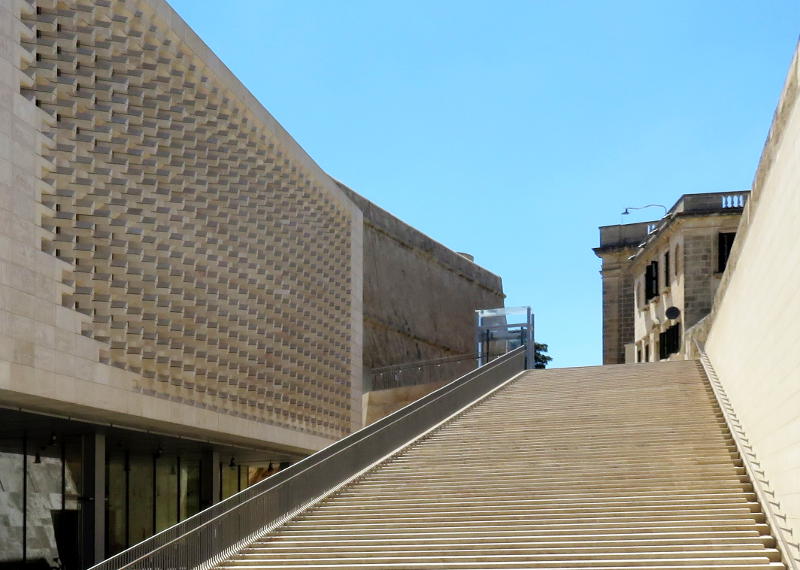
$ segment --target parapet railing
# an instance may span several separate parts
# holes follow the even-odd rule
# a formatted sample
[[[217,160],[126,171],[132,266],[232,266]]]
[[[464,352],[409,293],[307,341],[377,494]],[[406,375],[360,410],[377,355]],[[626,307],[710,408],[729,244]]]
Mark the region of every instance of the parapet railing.
[[[427,360],[411,362],[371,369],[366,371],[364,379],[364,392],[377,391],[396,388],[450,381],[476,368],[479,358],[473,353],[450,356]]]
[[[687,194],[682,196],[669,212],[665,218],[675,212],[709,212],[730,210],[743,208],[749,196],[750,191],[742,190],[744,191],[723,192],[692,194]]]
[[[91,570],[183,570],[208,568],[234,553],[248,542],[273,529],[343,484],[358,476],[362,471],[386,458],[414,439],[523,370],[525,366],[525,349],[524,345],[474,370],[386,417],[334,443],[322,450],[225,500],[94,566]]]
[[[723,192],[699,194],[684,194],[669,211],[660,220],[646,223],[646,236],[639,248],[651,240],[653,235],[669,224],[676,215],[683,214],[723,213],[742,209],[746,203],[750,193],[749,191],[738,191],[734,192]]]

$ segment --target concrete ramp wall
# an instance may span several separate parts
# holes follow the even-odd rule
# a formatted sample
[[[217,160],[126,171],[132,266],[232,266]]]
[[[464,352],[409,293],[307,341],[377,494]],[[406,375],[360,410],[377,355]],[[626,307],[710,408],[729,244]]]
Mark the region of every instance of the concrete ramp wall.
[[[763,153],[753,186],[752,195],[745,209],[730,261],[717,295],[706,350],[739,416],[794,536],[795,543],[800,539],[800,346],[800,243],[800,107],[797,102],[800,72],[796,53]]]

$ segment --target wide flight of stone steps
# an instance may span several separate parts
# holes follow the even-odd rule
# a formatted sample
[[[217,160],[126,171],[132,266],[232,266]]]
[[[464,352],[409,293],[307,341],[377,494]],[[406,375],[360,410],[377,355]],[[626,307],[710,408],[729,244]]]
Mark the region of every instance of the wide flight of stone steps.
[[[227,569],[272,568],[602,568],[724,568],[731,569],[784,568],[734,444],[700,366],[694,361],[529,371],[422,440],[219,565]]]

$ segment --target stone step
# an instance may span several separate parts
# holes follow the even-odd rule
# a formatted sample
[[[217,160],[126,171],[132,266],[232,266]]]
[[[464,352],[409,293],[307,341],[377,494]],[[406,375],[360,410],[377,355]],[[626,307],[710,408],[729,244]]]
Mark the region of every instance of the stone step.
[[[784,568],[736,446],[705,378],[695,362],[527,372],[488,398],[330,496],[219,564],[220,568],[407,568],[481,568],[726,569]]]
[[[696,514],[709,513],[726,513],[738,508],[741,513],[761,514],[760,506],[756,503],[742,504],[706,504],[677,502],[672,504],[650,505],[601,505],[561,507],[553,506],[499,506],[495,503],[488,503],[484,505],[464,506],[454,509],[450,506],[442,506],[434,504],[402,509],[379,509],[335,510],[320,508],[302,516],[302,520],[345,520],[369,518],[375,520],[391,520],[399,518],[423,518],[431,521],[440,518],[485,517],[503,516],[501,517],[532,516],[541,517],[554,516],[602,514],[629,515],[684,513]]]
[[[638,486],[626,485],[625,489],[621,491],[618,485],[609,483],[593,485],[589,483],[570,487],[571,492],[564,491],[563,486],[555,485],[549,487],[540,485],[536,487],[536,496],[544,498],[562,496],[566,499],[574,497],[605,497],[623,494],[627,496],[636,493],[644,495],[651,493],[671,494],[677,496],[689,493],[733,493],[740,492],[752,495],[753,488],[746,476],[742,476],[726,484],[717,481],[711,486],[702,478],[692,481],[679,481],[669,480]],[[431,500],[442,499],[463,498],[471,499],[479,497],[496,496],[495,486],[480,488],[471,487],[465,488],[450,487],[434,492],[424,489],[409,489],[399,497],[396,493],[386,495],[355,486],[343,489],[334,496],[340,500],[357,501],[394,500],[419,502],[419,497],[423,496]],[[505,492],[502,497],[529,497],[533,494],[527,489],[514,488]]]
[[[275,564],[256,564],[255,566],[266,570],[274,568],[313,568],[317,569],[342,568],[343,563],[346,568],[444,568],[467,569],[490,568],[604,568],[608,570],[627,570],[631,568],[648,568],[652,570],[669,570],[675,568],[686,570],[706,570],[710,568],[723,568],[729,570],[756,570],[767,568],[778,570],[785,570],[785,566],[779,562],[772,562],[766,558],[757,557],[736,559],[723,557],[713,558],[662,559],[656,560],[644,557],[619,560],[602,561],[594,560],[540,561],[523,560],[511,561],[474,560],[456,561],[402,560],[398,561],[366,561],[358,559],[324,562],[320,561],[310,564],[301,558],[294,564],[282,559]],[[217,568],[240,568],[235,558],[218,564]]]
[[[290,538],[276,534],[254,542],[240,551],[243,556],[252,551],[261,551],[266,548],[276,551],[292,551],[301,546],[305,549],[335,550],[355,548],[360,551],[384,548],[388,545],[398,549],[441,549],[444,544],[450,548],[488,546],[501,546],[507,549],[535,547],[540,548],[647,548],[652,547],[660,549],[668,548],[731,547],[759,547],[769,548],[774,547],[774,538],[769,535],[760,535],[751,531],[728,532],[627,534],[604,534],[599,538],[568,534],[543,537],[537,534],[526,536],[509,536],[503,535],[475,537],[471,535],[458,537],[430,537],[421,538],[393,536],[389,538],[351,538],[329,539],[324,537]]]
[[[767,525],[762,524],[744,528],[718,527],[714,528],[703,525],[696,527],[660,527],[656,529],[650,526],[611,528],[600,528],[532,529],[501,527],[494,529],[474,529],[438,530],[426,529],[421,531],[405,529],[394,533],[386,529],[357,535],[363,540],[414,540],[427,542],[435,540],[447,541],[453,539],[480,540],[487,537],[505,536],[514,540],[533,537],[544,540],[555,540],[565,536],[571,541],[579,541],[603,538],[607,536],[616,537],[620,536],[650,538],[738,536],[757,537],[761,536],[770,537]],[[352,534],[317,532],[306,532],[302,529],[288,529],[284,527],[271,536],[276,540],[329,540],[334,541],[351,540]]]
[[[357,532],[362,534],[383,533],[388,529],[397,533],[408,532],[422,533],[427,532],[465,532],[471,530],[480,533],[505,531],[506,532],[520,531],[548,533],[568,530],[572,531],[599,532],[603,530],[614,530],[618,531],[638,529],[665,530],[678,530],[683,529],[692,530],[705,529],[709,531],[726,530],[757,530],[759,523],[751,519],[712,519],[706,518],[701,520],[676,520],[660,521],[653,519],[627,520],[585,519],[576,519],[556,522],[538,521],[516,521],[515,523],[493,524],[487,521],[459,522],[437,525],[433,527],[422,524],[413,525],[387,524],[378,523],[318,525],[296,520],[290,521],[281,529],[281,533],[287,535],[295,533],[305,534],[324,533],[333,535]]]
[[[385,548],[373,551],[325,552],[307,550],[301,547],[294,553],[276,552],[266,549],[260,552],[243,553],[233,564],[244,566],[251,566],[280,561],[287,562],[351,561],[368,560],[372,562],[395,562],[400,560],[419,561],[425,560],[437,562],[463,560],[478,561],[511,561],[526,560],[532,562],[546,560],[553,562],[575,560],[595,560],[599,562],[613,560],[646,558],[651,560],[670,559],[729,558],[733,559],[750,558],[763,558],[772,562],[780,562],[780,555],[777,550],[760,547],[744,549],[736,546],[730,548],[710,547],[699,549],[671,549],[642,547],[637,549],[601,549],[573,548],[551,549],[519,548],[513,550],[506,547],[491,549],[487,548],[457,549],[448,546],[446,553],[435,553],[428,550],[411,550],[399,551],[393,548]]]
[[[764,518],[760,510],[743,507],[726,507],[718,506],[711,508],[685,508],[639,509],[635,508],[625,509],[616,508],[600,509],[536,509],[507,511],[498,509],[486,509],[479,511],[469,511],[451,510],[442,512],[432,511],[424,511],[409,513],[332,514],[316,511],[304,514],[299,520],[317,523],[328,522],[346,524],[366,519],[381,524],[393,521],[421,521],[436,522],[446,520],[459,521],[463,519],[485,522],[495,520],[531,520],[546,519],[554,521],[570,520],[578,518],[591,520],[596,517],[604,517],[616,520],[650,519],[657,520],[666,520],[683,517],[688,520],[728,517],[739,519],[743,518],[757,520]]]
[[[673,495],[656,495],[624,496],[616,494],[611,496],[590,496],[571,498],[560,496],[549,498],[533,498],[522,494],[516,497],[499,498],[488,495],[475,499],[469,500],[465,498],[431,501],[421,504],[417,501],[402,499],[374,501],[370,503],[363,501],[349,501],[345,504],[323,503],[316,508],[315,512],[347,513],[357,511],[361,513],[376,512],[401,511],[413,512],[425,509],[468,509],[483,508],[487,503],[502,509],[516,505],[523,507],[549,507],[554,505],[564,508],[588,507],[593,508],[620,506],[672,506],[677,504]],[[760,506],[757,502],[753,493],[725,494],[683,495],[680,505],[728,505],[735,506],[746,505],[753,510],[760,510]]]

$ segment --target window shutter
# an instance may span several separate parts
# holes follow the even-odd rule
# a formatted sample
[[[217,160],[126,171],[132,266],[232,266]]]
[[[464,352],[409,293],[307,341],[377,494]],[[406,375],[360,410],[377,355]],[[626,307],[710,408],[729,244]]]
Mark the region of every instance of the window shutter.
[[[724,272],[736,234],[735,232],[722,232],[718,234],[718,263],[717,272]]]
[[[659,275],[658,262],[653,260],[646,268],[645,276],[646,288],[646,300],[648,301],[652,298],[658,295],[659,287]]]

